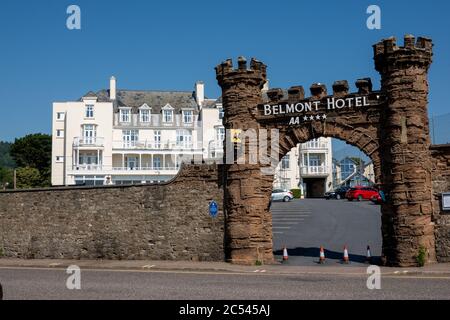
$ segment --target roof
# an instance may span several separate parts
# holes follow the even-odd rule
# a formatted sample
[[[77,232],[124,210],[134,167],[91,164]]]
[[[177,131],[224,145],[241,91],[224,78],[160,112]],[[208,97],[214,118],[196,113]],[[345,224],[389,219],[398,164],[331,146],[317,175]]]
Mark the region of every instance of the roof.
[[[114,110],[117,111],[118,107],[131,107],[134,113],[138,112],[139,107],[146,104],[152,109],[152,113],[157,113],[161,112],[161,109],[168,104],[173,107],[175,112],[181,112],[182,109],[189,108],[194,109],[194,112],[198,112],[198,106],[193,92],[189,91],[156,91],[134,90],[117,90],[116,97],[117,98],[114,104]],[[109,90],[102,90],[97,93],[99,103],[100,102],[107,102],[111,101],[109,98]]]
[[[82,96],[84,97],[82,98],[93,97],[97,98],[97,94],[93,93],[95,92],[90,91],[86,94]]]

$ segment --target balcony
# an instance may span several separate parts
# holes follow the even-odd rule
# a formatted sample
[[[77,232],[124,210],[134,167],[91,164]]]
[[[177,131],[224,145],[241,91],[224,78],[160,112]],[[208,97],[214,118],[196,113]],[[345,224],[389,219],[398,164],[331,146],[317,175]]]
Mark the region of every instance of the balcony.
[[[310,141],[309,142],[301,144],[301,149],[302,151],[307,150],[328,150],[328,142]]]
[[[306,176],[311,177],[323,177],[329,175],[331,172],[328,166],[301,166],[300,168],[300,172],[301,176],[306,177]]]
[[[73,142],[73,146],[77,148],[84,147],[92,148],[96,148],[103,147],[104,145],[104,138],[102,137],[75,137]]]
[[[175,150],[179,150],[186,151],[184,150],[197,151],[202,151],[202,143],[182,142],[170,141],[162,142],[158,143],[153,141],[149,141],[113,141],[113,150],[163,150],[170,151]]]
[[[102,165],[92,164],[80,164],[78,165],[74,165],[72,168],[73,171],[101,171],[103,170],[103,166]]]
[[[158,166],[160,167],[132,167],[134,168],[126,167],[113,167],[112,170],[114,173],[131,174],[175,174],[179,171],[179,167],[165,166],[167,167]]]
[[[75,174],[110,175],[175,175],[179,172],[179,167],[170,166],[138,167],[115,167],[99,165],[86,165],[74,165],[72,168],[71,174]]]

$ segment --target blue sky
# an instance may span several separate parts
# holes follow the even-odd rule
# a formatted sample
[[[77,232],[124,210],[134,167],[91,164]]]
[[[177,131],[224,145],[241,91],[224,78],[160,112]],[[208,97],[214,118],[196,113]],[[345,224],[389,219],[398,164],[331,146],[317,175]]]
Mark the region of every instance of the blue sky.
[[[132,89],[192,90],[195,80],[203,80],[206,84],[206,95],[216,97],[221,93],[215,79],[214,66],[229,57],[235,58],[240,55],[257,58],[267,64],[271,87],[287,87],[298,84],[307,87],[314,82],[323,82],[329,87],[336,80],[347,79],[352,85],[357,78],[369,76],[374,79],[375,89],[379,89],[379,77],[373,67],[372,45],[381,39],[393,35],[401,39],[406,33],[433,38],[435,45],[434,63],[430,72],[430,112],[437,115],[450,112],[448,97],[450,78],[450,18],[450,2],[445,0],[425,1],[370,1],[358,0],[336,1],[234,1],[154,1],[132,0],[125,1],[47,0],[34,1],[2,0],[0,6],[0,91],[1,95],[0,140],[12,140],[17,137],[36,132],[51,133],[51,102],[76,99],[88,91],[106,88],[111,75],[117,76],[119,88]],[[82,12],[82,31],[71,31],[66,28],[66,9],[71,4],[80,5]],[[370,30],[366,28],[366,8],[371,4],[378,4],[382,11],[382,30]]]

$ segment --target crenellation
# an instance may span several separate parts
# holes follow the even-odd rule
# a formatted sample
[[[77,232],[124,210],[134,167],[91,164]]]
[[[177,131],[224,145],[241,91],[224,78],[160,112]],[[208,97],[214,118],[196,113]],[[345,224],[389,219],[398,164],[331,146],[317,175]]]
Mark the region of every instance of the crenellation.
[[[361,79],[358,79],[355,84],[358,89],[358,93],[361,94],[368,94],[372,92],[373,91],[373,87],[372,83],[371,78],[365,78]]]
[[[431,39],[422,37],[415,38],[413,35],[405,35],[404,40],[404,46],[397,46],[395,37],[385,39],[374,45],[374,57],[376,70],[380,72],[387,72],[396,69],[400,70],[407,68],[412,65],[416,65],[420,67],[429,67],[432,61],[432,49],[433,45]]]
[[[267,95],[269,99],[269,102],[274,103],[278,102],[279,101],[283,98],[283,90],[280,88],[274,88],[267,91]]]
[[[291,102],[302,100],[305,98],[305,94],[303,86],[293,86],[288,89],[288,100]]]
[[[333,94],[338,97],[342,97],[348,95],[349,89],[348,81],[346,80],[340,80],[334,82],[332,87],[333,89]]]
[[[241,56],[239,57],[238,58],[238,68],[241,72],[243,70],[247,70],[247,61],[245,57]]]
[[[315,83],[311,85],[310,90],[310,91],[312,98],[317,99],[321,99],[327,96],[327,89],[325,85],[320,83]]]
[[[245,57],[239,56],[237,61],[238,67],[234,68],[232,59],[228,59],[215,67],[216,73],[216,77],[219,83],[225,85],[232,85],[242,80],[242,79],[246,79],[257,84],[257,86],[262,88],[267,79],[266,78],[266,66],[262,63],[256,59],[252,58],[250,64],[250,69],[247,68],[247,61]]]

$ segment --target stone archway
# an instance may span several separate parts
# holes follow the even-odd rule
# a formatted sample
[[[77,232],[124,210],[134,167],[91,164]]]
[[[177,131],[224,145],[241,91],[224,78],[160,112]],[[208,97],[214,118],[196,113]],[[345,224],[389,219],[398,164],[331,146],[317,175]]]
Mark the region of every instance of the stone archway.
[[[382,218],[383,256],[388,265],[407,266],[416,265],[416,257],[422,247],[426,249],[428,261],[435,261],[434,230],[432,220],[431,161],[427,109],[428,84],[427,75],[432,58],[432,42],[428,39],[405,36],[403,47],[398,47],[394,38],[384,40],[374,46],[375,69],[381,73],[381,90],[373,91],[370,79],[361,79],[356,82],[357,93],[349,93],[348,81],[336,81],[333,85],[333,94],[328,96],[326,87],[321,84],[313,84],[310,89],[311,95],[305,99],[304,88],[296,85],[287,90],[275,89],[267,91],[266,97],[261,91],[266,81],[266,66],[255,59],[251,60],[249,69],[245,58],[239,58],[237,69],[229,59],[216,67],[217,80],[222,88],[222,96],[225,113],[224,124],[226,129],[261,131],[279,129],[279,143],[278,160],[298,143],[322,136],[338,138],[357,147],[368,155],[374,162],[376,180],[387,196],[387,202],[382,205]],[[262,172],[269,165],[229,162],[224,165],[225,184],[226,232],[226,258],[233,263],[251,264],[258,260],[267,263],[273,262],[272,241],[272,223],[268,205],[274,177]],[[248,146],[244,151],[247,158],[251,157]],[[226,146],[230,146],[230,135],[226,136]]]

